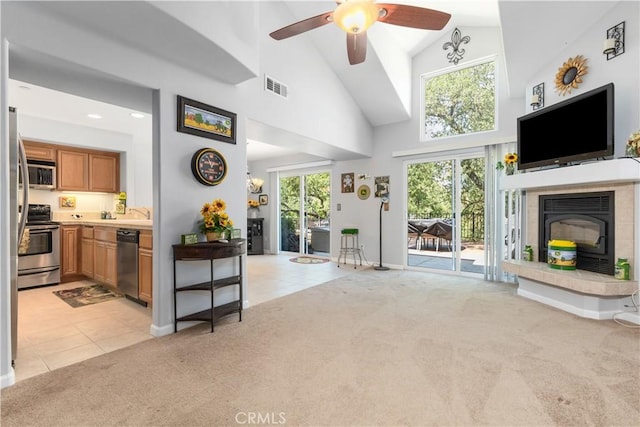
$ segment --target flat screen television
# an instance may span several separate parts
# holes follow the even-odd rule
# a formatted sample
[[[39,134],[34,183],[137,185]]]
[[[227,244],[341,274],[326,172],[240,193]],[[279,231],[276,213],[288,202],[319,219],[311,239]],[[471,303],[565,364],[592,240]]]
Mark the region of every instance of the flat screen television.
[[[573,163],[613,156],[614,152],[614,83],[605,85],[521,117],[517,118],[517,141],[518,169],[523,170],[552,165],[564,166]]]

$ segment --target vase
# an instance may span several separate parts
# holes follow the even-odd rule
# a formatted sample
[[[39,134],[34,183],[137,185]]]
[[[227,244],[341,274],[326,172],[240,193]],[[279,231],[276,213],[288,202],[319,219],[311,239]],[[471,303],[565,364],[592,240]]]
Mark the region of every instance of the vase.
[[[251,218],[257,218],[258,214],[258,209],[254,209],[252,208],[248,210],[248,217]]]
[[[640,157],[640,146],[637,148],[634,147],[630,145],[627,145],[626,148],[626,155],[630,157]]]
[[[217,241],[224,238],[224,233],[222,232],[206,232],[205,234],[208,242],[212,242]]]
[[[506,175],[514,175],[515,171],[515,166],[512,164],[507,164],[505,167],[505,171]]]

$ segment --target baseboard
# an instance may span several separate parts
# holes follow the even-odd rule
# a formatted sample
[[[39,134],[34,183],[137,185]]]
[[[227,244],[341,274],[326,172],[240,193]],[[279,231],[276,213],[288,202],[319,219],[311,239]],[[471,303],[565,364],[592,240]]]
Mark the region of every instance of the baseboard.
[[[174,333],[174,324],[162,326],[160,327],[153,324],[152,324],[150,328],[150,333],[152,336],[159,337],[172,334]]]
[[[615,315],[615,319],[620,320],[626,321],[637,325],[640,325],[640,313],[636,312],[623,312]]]
[[[606,297],[583,294],[571,291],[566,289],[548,285],[521,277],[519,277],[518,282],[517,295],[542,303],[578,316],[585,318],[600,320],[612,319],[614,315],[621,312],[625,300],[629,298],[624,296],[614,297]]]
[[[12,368],[11,368],[9,373],[8,373],[4,375],[0,376],[0,388],[3,388],[14,385],[16,381],[15,372],[16,371]]]

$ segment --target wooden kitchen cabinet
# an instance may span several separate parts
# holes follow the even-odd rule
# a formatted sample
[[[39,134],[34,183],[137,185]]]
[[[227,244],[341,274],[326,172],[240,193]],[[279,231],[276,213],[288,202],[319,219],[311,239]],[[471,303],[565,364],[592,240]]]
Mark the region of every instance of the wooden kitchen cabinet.
[[[152,302],[152,282],[153,276],[152,271],[153,267],[152,236],[152,230],[141,230],[139,236],[138,262],[139,272],[139,298],[149,304]]]
[[[93,269],[95,281],[115,287],[117,287],[117,254],[116,229],[108,227],[94,227],[94,262]]]
[[[57,148],[57,190],[85,191],[114,193],[119,192],[119,153],[106,152],[91,150],[69,149]]]
[[[81,249],[81,270],[82,274],[88,278],[93,279],[94,277],[94,226],[82,226]]]
[[[112,193],[119,192],[119,154],[115,153],[89,153],[89,191],[98,192],[105,192]]]
[[[26,156],[28,160],[56,161],[56,155],[57,155],[55,146],[26,140],[23,140],[24,147]]]
[[[75,225],[64,225],[60,227],[61,243],[61,272],[60,276],[61,283],[77,280],[81,278],[80,255],[80,244],[81,226]]]
[[[74,150],[73,151],[57,149],[57,190],[88,191],[89,185],[89,177],[88,173],[89,157],[88,153]]]

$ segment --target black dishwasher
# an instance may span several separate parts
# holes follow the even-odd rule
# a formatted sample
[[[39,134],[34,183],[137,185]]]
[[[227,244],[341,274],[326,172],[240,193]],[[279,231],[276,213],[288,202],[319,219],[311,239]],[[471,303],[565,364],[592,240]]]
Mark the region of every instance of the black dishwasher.
[[[138,253],[139,231],[130,229],[117,229],[117,266],[118,288],[128,299],[147,307],[147,303],[139,299],[138,264]]]

